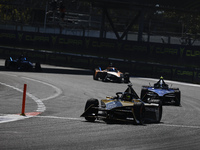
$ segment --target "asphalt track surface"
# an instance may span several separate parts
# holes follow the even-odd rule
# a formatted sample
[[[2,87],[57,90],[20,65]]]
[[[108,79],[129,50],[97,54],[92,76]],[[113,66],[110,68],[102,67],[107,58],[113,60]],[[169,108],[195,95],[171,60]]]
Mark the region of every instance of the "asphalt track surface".
[[[190,84],[171,81],[166,80],[166,83],[175,87],[179,87],[181,91],[181,107],[168,105],[163,107],[163,116],[160,124],[155,124],[135,125],[129,124],[107,124],[102,121],[97,121],[94,123],[86,122],[85,119],[80,117],[83,112],[87,99],[92,98],[102,99],[106,96],[114,96],[116,92],[125,91],[127,84],[110,83],[106,83],[99,81],[93,81],[90,70],[79,69],[64,67],[59,67],[47,65],[42,65],[43,72],[30,72],[10,71],[4,70],[4,60],[0,60],[0,150],[8,149],[21,150],[42,149],[55,150],[59,149],[80,150],[120,150],[124,149],[133,150],[178,149],[184,150],[193,149],[200,149],[200,85]],[[157,81],[157,79],[152,79],[131,77],[131,81],[136,92],[140,95],[141,86],[151,84]],[[22,93],[24,84],[27,84],[27,88],[25,116],[20,116],[22,105]]]

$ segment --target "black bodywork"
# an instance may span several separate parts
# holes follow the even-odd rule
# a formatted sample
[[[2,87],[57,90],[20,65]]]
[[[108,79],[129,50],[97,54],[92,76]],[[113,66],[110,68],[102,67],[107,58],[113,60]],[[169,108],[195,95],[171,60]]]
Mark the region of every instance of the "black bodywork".
[[[90,122],[94,122],[96,119],[105,121],[106,123],[121,122],[127,122],[135,124],[152,123],[159,123],[161,119],[162,115],[162,104],[159,100],[155,100],[151,99],[148,103],[143,102],[138,96],[132,87],[133,86],[129,84],[127,89],[123,92],[117,92],[115,96],[106,97],[106,99],[102,99],[100,102],[96,99],[92,98],[87,100],[85,107],[85,110],[81,117],[85,117],[86,120]]]

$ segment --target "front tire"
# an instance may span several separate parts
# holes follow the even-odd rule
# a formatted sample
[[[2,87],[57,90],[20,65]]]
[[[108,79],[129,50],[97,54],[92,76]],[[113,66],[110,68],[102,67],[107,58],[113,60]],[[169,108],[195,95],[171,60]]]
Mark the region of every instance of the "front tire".
[[[93,74],[93,80],[98,80],[98,77],[96,73],[96,69],[94,69]]]
[[[146,95],[148,91],[148,89],[143,87],[141,91],[140,99],[145,102],[147,102],[148,96]]]
[[[97,114],[98,116],[98,109],[92,108],[93,107],[99,107],[99,101],[96,99],[90,98],[92,99],[87,100],[85,107],[85,111],[87,111],[87,116],[91,116],[89,117],[85,117],[86,120],[90,122],[94,122],[96,119]],[[89,112],[88,110],[89,108]]]
[[[7,58],[5,61],[5,68],[8,69],[9,69],[9,60]]]

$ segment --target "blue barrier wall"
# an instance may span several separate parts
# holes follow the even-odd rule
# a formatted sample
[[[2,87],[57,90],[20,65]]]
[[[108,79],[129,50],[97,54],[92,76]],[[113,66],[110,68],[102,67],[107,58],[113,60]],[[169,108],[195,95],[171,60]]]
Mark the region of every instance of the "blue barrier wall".
[[[39,51],[24,49],[19,49],[4,47],[0,47],[0,54],[1,58],[5,59],[11,56],[14,58],[18,58],[20,54],[24,53],[23,54],[27,56],[30,61],[43,63],[57,65],[65,66],[80,67],[84,68],[93,69],[96,67],[100,66],[103,68],[107,67],[110,62],[111,62],[119,69],[124,72],[128,72],[133,76],[149,77],[158,78],[161,76],[164,76],[166,80],[167,79],[173,80],[182,81],[193,83],[200,83],[200,69],[196,68],[179,67],[179,66],[164,65],[152,63],[143,62],[131,61],[121,59],[105,58],[101,58],[92,56],[66,53],[59,53],[48,51]]]

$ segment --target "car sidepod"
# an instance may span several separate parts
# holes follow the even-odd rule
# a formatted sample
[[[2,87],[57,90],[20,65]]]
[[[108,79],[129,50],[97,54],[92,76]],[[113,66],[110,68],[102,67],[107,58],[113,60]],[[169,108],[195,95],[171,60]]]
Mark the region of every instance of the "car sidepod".
[[[103,120],[108,123],[113,122],[119,121],[122,122],[129,122],[135,124],[142,124],[144,123],[143,119],[144,115],[144,104],[140,102],[136,103],[124,101],[117,100],[111,101],[107,101],[103,100],[102,103],[103,103],[102,107],[105,107],[107,111],[106,112],[106,118]]]
[[[122,74],[119,72],[110,72],[112,71],[108,72],[104,75],[103,74],[102,81],[106,82],[107,81],[120,82],[122,82],[123,74]]]
[[[144,103],[138,100],[138,101],[133,103],[133,102],[117,100],[107,99],[109,100],[101,100],[101,108],[100,110],[102,111],[101,115],[105,117],[104,118],[103,120],[107,123],[116,122],[127,122],[135,124],[143,124],[144,122],[144,116],[145,112]]]
[[[173,104],[177,106],[181,105],[180,104],[180,100],[181,96],[180,93],[181,93],[179,89],[177,88],[162,89],[150,87],[143,87],[141,91],[141,95],[140,97],[144,102],[148,102],[149,97],[151,100],[152,98],[155,99],[159,99],[161,100],[163,104],[169,104],[167,103]]]
[[[19,70],[28,71],[32,71],[33,67],[33,64],[31,62],[27,61],[24,61],[20,63],[18,67]]]

